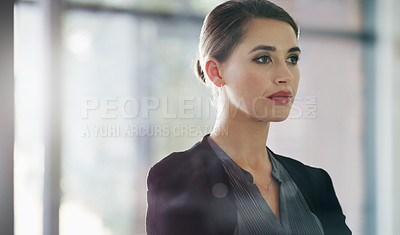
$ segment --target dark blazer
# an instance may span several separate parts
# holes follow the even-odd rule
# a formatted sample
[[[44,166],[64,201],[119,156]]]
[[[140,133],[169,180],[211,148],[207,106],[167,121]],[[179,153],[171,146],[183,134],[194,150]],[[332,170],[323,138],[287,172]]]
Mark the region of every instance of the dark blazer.
[[[148,187],[147,196],[148,204],[146,222],[147,234],[152,235],[170,234],[175,235],[212,235],[221,234],[232,235],[237,224],[237,210],[232,188],[221,162],[207,141],[208,133],[203,139],[188,150],[181,152],[174,152],[157,163],[150,169],[147,181]],[[301,191],[310,209],[319,219],[323,227],[325,235],[346,235],[351,233],[345,222],[345,218],[335,193],[331,179],[326,171],[305,165],[298,161],[275,154],[271,151],[275,158],[283,164]],[[219,183],[225,184],[228,190],[224,197],[213,193],[213,186]]]

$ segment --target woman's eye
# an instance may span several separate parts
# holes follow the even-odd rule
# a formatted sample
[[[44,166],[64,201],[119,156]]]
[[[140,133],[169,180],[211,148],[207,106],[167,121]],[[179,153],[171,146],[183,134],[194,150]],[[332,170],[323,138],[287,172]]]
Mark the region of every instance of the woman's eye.
[[[270,62],[272,61],[270,57],[266,55],[262,56],[261,56],[253,60],[256,62],[261,64],[265,64]]]
[[[286,61],[294,65],[296,65],[297,64],[299,60],[299,56],[295,55],[291,56],[286,60]]]

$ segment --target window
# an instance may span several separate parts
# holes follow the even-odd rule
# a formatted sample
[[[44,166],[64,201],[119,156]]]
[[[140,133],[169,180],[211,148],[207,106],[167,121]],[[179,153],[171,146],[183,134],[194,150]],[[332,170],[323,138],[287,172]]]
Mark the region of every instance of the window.
[[[117,234],[144,234],[144,219],[146,207],[146,177],[149,166],[172,152],[189,148],[203,136],[211,131],[215,116],[208,100],[208,90],[194,78],[192,70],[197,51],[198,38],[204,14],[221,1],[168,1],[154,0],[118,1],[70,0],[65,3],[62,28],[61,54],[62,72],[59,80],[62,85],[60,109],[62,113],[61,144],[61,163],[60,234]],[[304,0],[300,1],[275,1],[294,15],[301,26],[300,46],[303,52],[300,67],[302,73],[298,96],[289,120],[271,125],[268,146],[276,152],[296,158],[306,163],[324,168],[330,173],[350,226],[355,234],[364,234],[364,154],[363,140],[365,103],[363,99],[365,72],[363,61],[364,44],[361,2],[353,0],[339,1]],[[37,2],[19,1],[16,7],[16,112],[15,189],[16,234],[43,234],[44,129],[46,124],[42,121],[47,113],[43,101],[44,81],[43,36],[42,8]]]

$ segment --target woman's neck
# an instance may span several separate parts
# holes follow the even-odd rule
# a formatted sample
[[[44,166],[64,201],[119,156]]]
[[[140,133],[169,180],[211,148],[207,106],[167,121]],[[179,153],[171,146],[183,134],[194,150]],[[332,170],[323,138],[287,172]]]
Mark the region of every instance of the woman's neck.
[[[266,144],[269,128],[269,122],[257,121],[246,118],[237,118],[239,117],[232,118],[221,116],[217,120],[210,136],[238,165],[247,170],[255,171],[261,168],[265,169],[265,167],[271,169],[271,164],[269,160],[266,148]]]

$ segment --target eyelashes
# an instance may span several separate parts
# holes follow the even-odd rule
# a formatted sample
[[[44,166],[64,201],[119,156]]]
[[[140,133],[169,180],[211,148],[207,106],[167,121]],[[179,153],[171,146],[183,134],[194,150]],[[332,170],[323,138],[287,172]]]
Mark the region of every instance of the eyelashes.
[[[253,61],[259,64],[267,64],[272,62],[272,60],[270,56],[268,55],[263,55],[258,57],[254,59],[253,60]],[[293,65],[296,65],[300,59],[298,55],[291,55],[286,59],[286,63],[287,62]]]
[[[272,60],[270,56],[266,55],[261,55],[263,56],[258,57],[252,60],[259,64],[265,64],[271,62],[272,62]]]
[[[294,65],[296,65],[300,59],[298,55],[293,55],[289,57],[286,61]]]

